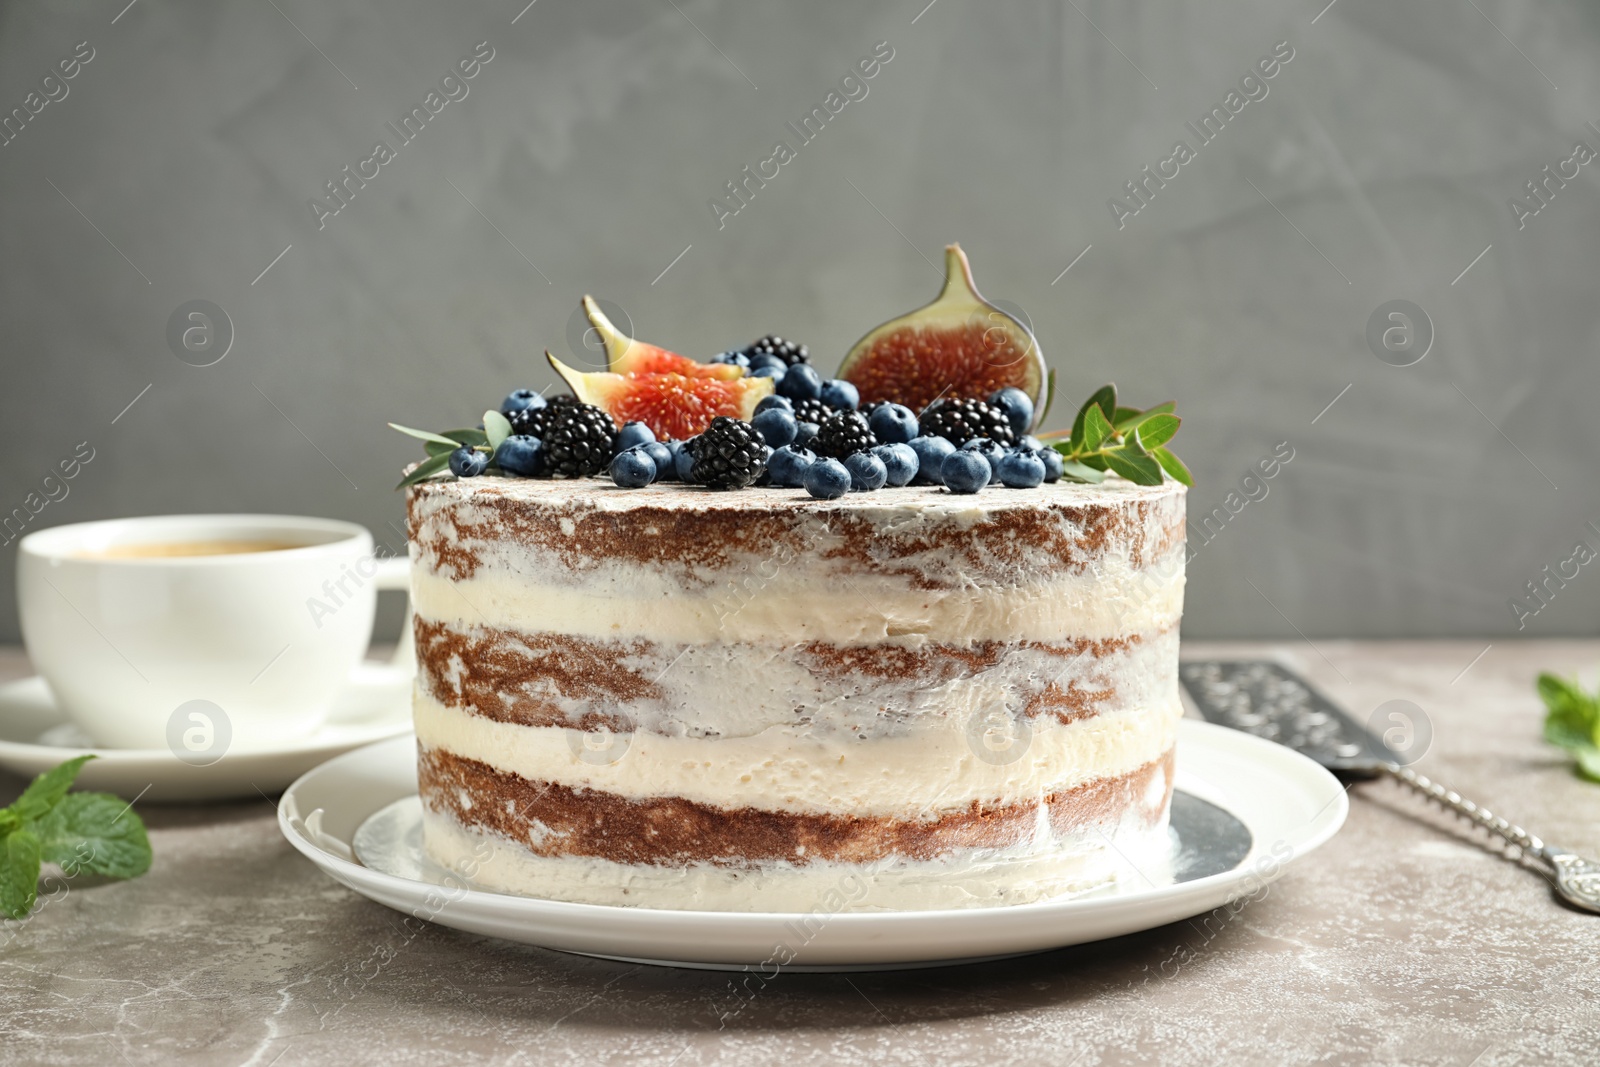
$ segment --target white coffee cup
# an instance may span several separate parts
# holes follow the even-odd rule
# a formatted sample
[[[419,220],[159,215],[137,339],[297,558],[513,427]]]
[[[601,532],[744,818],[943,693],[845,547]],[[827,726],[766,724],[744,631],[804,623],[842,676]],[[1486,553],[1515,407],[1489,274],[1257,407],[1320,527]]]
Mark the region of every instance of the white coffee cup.
[[[328,519],[262,515],[179,515],[122,519],[61,526],[32,533],[19,542],[17,586],[23,637],[31,659],[71,721],[103,747],[170,750],[188,762],[211,762],[227,749],[264,749],[303,739],[319,729],[368,649],[378,589],[407,589],[407,560],[377,558],[371,533],[359,525]],[[408,634],[391,669],[408,679],[414,667]],[[215,554],[189,554],[204,546]]]

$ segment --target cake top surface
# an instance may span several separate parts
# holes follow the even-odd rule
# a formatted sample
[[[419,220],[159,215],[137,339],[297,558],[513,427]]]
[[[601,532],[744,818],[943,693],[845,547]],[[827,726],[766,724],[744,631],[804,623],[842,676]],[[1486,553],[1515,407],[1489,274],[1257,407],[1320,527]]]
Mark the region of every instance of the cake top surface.
[[[932,515],[1037,511],[1042,508],[1121,507],[1182,496],[1186,487],[1173,481],[1155,486],[1141,486],[1112,475],[1098,486],[1065,481],[1017,491],[996,485],[976,494],[954,494],[942,486],[886,487],[869,493],[857,492],[832,500],[813,499],[803,489],[755,487],[727,493],[671,481],[631,490],[595,479],[562,480],[486,478],[423,482],[411,488],[411,492],[438,500],[454,499],[464,503],[491,497],[538,506],[619,512],[639,509],[726,514],[732,512],[810,512],[874,514],[889,512]]]

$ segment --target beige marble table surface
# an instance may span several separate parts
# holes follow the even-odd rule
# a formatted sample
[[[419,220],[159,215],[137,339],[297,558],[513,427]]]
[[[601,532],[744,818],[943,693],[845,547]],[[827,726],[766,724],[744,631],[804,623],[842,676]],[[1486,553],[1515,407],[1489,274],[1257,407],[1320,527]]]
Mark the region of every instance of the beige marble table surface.
[[[778,976],[724,1026],[717,1019],[731,1001],[729,974],[602,962],[421,925],[325,879],[280,837],[269,801],[188,807],[139,806],[156,851],[153,870],[134,882],[81,886],[25,922],[0,926],[0,1064],[598,1064],[1055,1064],[1367,1064],[1488,1065],[1600,1063],[1600,919],[1561,908],[1539,876],[1487,851],[1470,835],[1388,784],[1356,785],[1344,831],[1227,922],[1184,922],[1101,943],[1001,962],[906,972]],[[1418,767],[1555,843],[1600,857],[1600,786],[1577,781],[1561,753],[1543,744],[1533,678],[1540,669],[1591,672],[1600,660],[1600,642],[1497,643],[1478,659],[1486,642],[1386,643],[1323,641],[1285,645],[1186,644],[1185,655],[1278,655],[1363,719],[1387,699],[1413,700],[1431,719],[1435,737]],[[0,680],[27,673],[21,653],[0,649]],[[0,802],[9,802],[23,782],[0,773]]]

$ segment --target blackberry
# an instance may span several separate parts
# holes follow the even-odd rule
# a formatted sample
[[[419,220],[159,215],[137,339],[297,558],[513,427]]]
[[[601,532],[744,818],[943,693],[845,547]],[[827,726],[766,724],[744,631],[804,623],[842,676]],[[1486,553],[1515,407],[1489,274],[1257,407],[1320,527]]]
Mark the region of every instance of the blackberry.
[[[1006,411],[975,398],[945,398],[930,404],[921,414],[919,422],[921,435],[943,437],[959,447],[975,438],[988,438],[1002,446],[1014,445],[1016,437]]]
[[[809,445],[820,456],[843,459],[857,452],[867,451],[880,443],[870,429],[866,418],[856,410],[831,413],[820,425],[816,438]]]
[[[547,406],[536,408],[529,407],[504,413],[511,426],[513,435],[543,437],[547,418],[552,409]]]
[[[716,416],[707,430],[693,440],[689,447],[692,454],[691,476],[694,482],[719,490],[743,488],[752,484],[765,472],[767,458],[771,452],[750,424],[725,416]]]
[[[820,426],[833,411],[819,399],[792,401],[794,416],[798,422],[812,422]]]
[[[791,366],[796,364],[809,362],[808,346],[793,343],[773,334],[769,334],[747,346],[741,353],[748,358],[761,354],[770,354],[782,359],[785,364]]]
[[[547,408],[543,438],[546,470],[556,476],[570,478],[590,476],[606,470],[612,457],[612,445],[617,431],[612,417],[599,407],[574,400],[560,404],[555,401]]]

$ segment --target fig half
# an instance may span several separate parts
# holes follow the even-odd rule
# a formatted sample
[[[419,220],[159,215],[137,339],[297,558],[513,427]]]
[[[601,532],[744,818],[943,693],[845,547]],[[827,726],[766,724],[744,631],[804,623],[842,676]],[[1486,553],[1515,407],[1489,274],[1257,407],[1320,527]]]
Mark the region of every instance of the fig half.
[[[744,369],[730,364],[702,363],[657,346],[633,339],[621,333],[610,321],[591,296],[582,297],[582,306],[591,326],[602,341],[607,357],[608,371],[620,374],[672,373],[690,377],[729,380],[744,377]]]
[[[659,440],[685,440],[706,430],[714,417],[721,415],[749,422],[759,401],[773,393],[774,379],[763,377],[717,378],[676,373],[648,373],[582,372],[565,364],[546,351],[547,359],[580,401],[596,405],[610,414],[619,426],[634,420],[649,426]]]
[[[1036,338],[1024,323],[984,299],[976,290],[969,262],[957,243],[946,246],[946,278],[943,290],[932,303],[876,327],[855,344],[841,365],[838,376],[857,385],[862,403],[888,401],[905,405],[917,413],[940,396],[986,398],[1006,386],[1023,390],[1040,412],[1048,372]]]

